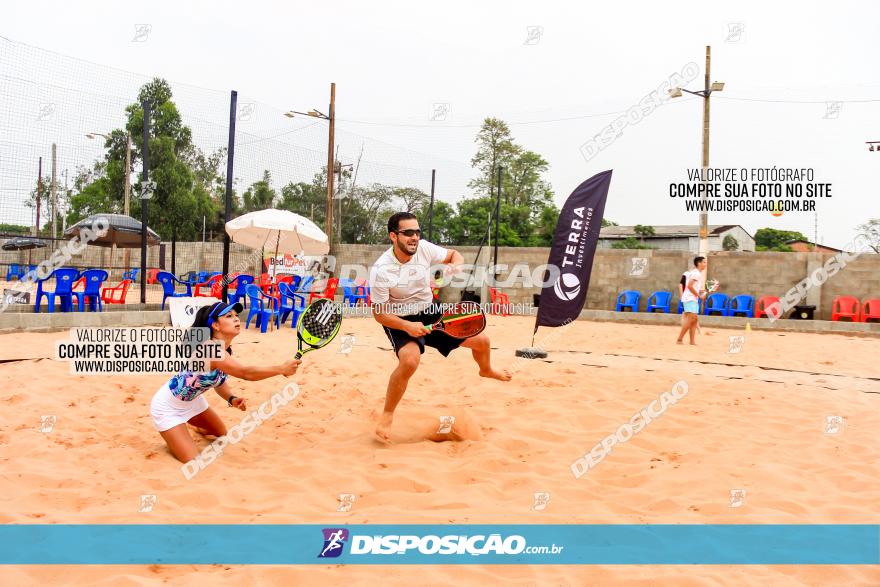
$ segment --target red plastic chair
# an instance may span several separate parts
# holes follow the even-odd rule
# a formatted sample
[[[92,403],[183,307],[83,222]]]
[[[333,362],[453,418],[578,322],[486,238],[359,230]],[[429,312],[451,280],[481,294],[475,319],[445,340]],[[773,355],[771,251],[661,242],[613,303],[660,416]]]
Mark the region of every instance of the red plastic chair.
[[[160,270],[158,269],[148,269],[146,283],[150,285],[158,283],[157,279],[157,275]]]
[[[269,295],[273,290],[273,282],[271,276],[267,273],[262,273],[259,278],[257,285],[265,294]]]
[[[319,292],[313,291],[310,295],[308,302],[310,304],[316,299],[325,298],[332,301],[334,299],[339,280],[338,278],[329,278],[327,284],[324,290]]]
[[[365,302],[367,306],[371,305],[370,289],[368,281],[365,279],[361,278],[354,281],[355,293],[360,293],[362,290],[366,295],[366,300]],[[358,289],[363,287],[363,290]]]
[[[771,306],[780,302],[780,298],[773,296],[763,296],[757,300],[755,308],[755,317],[758,318],[764,317],[768,317],[767,308]]]
[[[506,294],[501,292],[495,288],[489,288],[491,304],[490,307],[490,314],[499,314],[503,316],[508,316],[509,296]]]
[[[111,288],[109,287],[103,289],[101,293],[101,299],[103,303],[110,304],[125,304],[125,300],[128,289],[132,282],[131,280],[126,279],[116,286]]]
[[[220,288],[214,286],[219,286],[222,275],[214,275],[205,282],[201,283],[195,285],[195,289],[193,293],[193,297],[216,297],[215,291],[220,290]],[[209,290],[206,292],[202,292],[203,287]]]
[[[865,300],[862,306],[861,317],[861,322],[867,322],[872,319],[880,320],[880,299],[876,298]]]
[[[840,318],[850,318],[852,322],[860,322],[860,303],[857,298],[850,296],[838,296],[833,300],[831,321],[840,321]]]

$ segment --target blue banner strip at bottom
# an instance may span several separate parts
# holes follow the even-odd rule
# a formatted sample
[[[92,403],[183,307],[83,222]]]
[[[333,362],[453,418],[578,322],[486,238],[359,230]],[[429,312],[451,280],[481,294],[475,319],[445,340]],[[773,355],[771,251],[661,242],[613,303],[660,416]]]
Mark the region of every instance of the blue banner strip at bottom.
[[[753,564],[770,565],[841,564],[880,565],[880,525],[402,525],[72,525],[0,525],[0,564],[261,564],[265,565],[308,564]]]

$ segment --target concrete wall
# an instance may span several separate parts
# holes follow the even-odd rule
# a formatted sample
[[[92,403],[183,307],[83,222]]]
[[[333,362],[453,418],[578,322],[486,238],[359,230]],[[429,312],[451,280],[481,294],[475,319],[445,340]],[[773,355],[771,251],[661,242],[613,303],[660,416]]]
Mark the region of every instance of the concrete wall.
[[[678,304],[678,282],[683,271],[691,268],[694,254],[686,251],[662,250],[633,250],[601,249],[596,253],[585,309],[613,310],[619,292],[629,289],[643,292],[641,309],[645,308],[648,296],[655,291],[673,292],[673,312]],[[788,290],[830,258],[830,253],[730,252],[720,251],[711,253],[709,274],[721,283],[720,292],[730,295],[774,296],[782,298]],[[851,295],[863,300],[873,297],[880,298],[880,254],[863,254],[819,288],[813,289],[805,302],[817,306],[816,319],[830,319],[834,296]],[[547,262],[549,248],[523,248],[501,247],[499,251],[499,263],[511,265],[524,262],[532,269]],[[341,245],[337,257],[337,266],[356,263],[370,266],[388,246]],[[532,294],[539,293],[539,288],[504,288],[512,303],[532,303]],[[478,247],[457,247],[469,264],[473,262]],[[641,272],[634,271],[633,258],[646,258],[648,263]],[[445,288],[442,295],[443,301],[457,299],[458,293]],[[483,248],[480,259],[485,263],[487,250]],[[508,275],[501,272],[499,279],[505,279]]]
[[[693,254],[688,251],[599,249],[596,254],[585,309],[612,309],[620,292],[629,288],[643,292],[642,310],[650,293],[660,290],[673,292],[673,311],[678,301],[678,281],[682,272],[691,267]],[[768,295],[781,297],[798,282],[834,255],[827,253],[722,252],[711,253],[709,275],[721,282],[720,291],[729,295],[747,294],[757,297]],[[880,297],[880,254],[863,254],[819,288],[810,292],[806,302],[817,306],[817,318],[830,320],[833,298],[839,295],[853,295],[861,300]],[[201,243],[178,243],[175,269],[178,274],[197,269],[218,270],[222,269],[222,243],[206,243],[203,254]],[[359,264],[369,267],[389,245],[339,245],[336,266]],[[499,251],[499,264],[527,263],[531,269],[546,263],[550,249],[501,247]],[[230,267],[232,271],[255,273],[260,269],[260,252],[233,243],[231,248]],[[88,246],[83,255],[76,256],[70,264],[79,267],[108,266],[110,250]],[[539,289],[516,287],[504,289],[513,303],[528,303]],[[26,263],[27,252],[1,252],[0,269],[5,277],[6,265],[11,262]],[[474,261],[478,247],[457,247],[469,264]],[[148,266],[159,267],[159,247],[150,247]],[[32,264],[45,259],[51,252],[44,249],[32,251]],[[633,258],[647,258],[647,265],[641,273],[633,271]],[[460,293],[445,287],[441,298],[447,301],[457,299]],[[140,266],[139,250],[131,250],[132,265]],[[165,267],[170,270],[170,242],[165,248]],[[481,256],[481,263],[485,263],[491,250],[484,247]],[[117,251],[116,265],[121,265],[122,251]],[[503,272],[498,277],[503,280],[508,276]]]

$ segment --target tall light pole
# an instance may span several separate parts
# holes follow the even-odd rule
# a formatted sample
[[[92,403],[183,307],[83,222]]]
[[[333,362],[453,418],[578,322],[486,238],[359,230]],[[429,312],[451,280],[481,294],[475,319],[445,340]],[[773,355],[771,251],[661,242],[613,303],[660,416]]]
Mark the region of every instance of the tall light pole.
[[[320,118],[329,121],[327,163],[327,179],[325,231],[328,237],[328,242],[332,253],[333,239],[333,215],[334,173],[335,167],[334,163],[335,123],[335,83],[331,83],[330,94],[329,115],[326,115],[314,109],[306,113],[293,110],[284,113],[285,116],[293,119],[296,114]]]
[[[713,92],[722,91],[724,87],[724,82],[710,82],[710,75],[711,47],[706,45],[706,60],[704,82],[704,89],[699,91],[692,91],[678,87],[669,89],[669,93],[672,98],[681,97],[683,92],[702,97],[704,102],[703,113],[702,156],[702,165],[704,176],[709,166],[710,108],[710,97]],[[700,224],[699,234],[700,238],[699,254],[708,259],[709,246],[708,239],[708,197],[704,190],[702,197],[703,208],[700,212],[699,218]]]

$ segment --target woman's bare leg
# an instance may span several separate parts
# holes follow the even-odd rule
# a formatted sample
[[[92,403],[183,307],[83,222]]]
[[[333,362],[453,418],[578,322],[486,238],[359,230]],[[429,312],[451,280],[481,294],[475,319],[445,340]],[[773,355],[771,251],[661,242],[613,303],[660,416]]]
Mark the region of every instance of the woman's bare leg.
[[[188,431],[185,424],[180,424],[168,430],[159,433],[167,444],[172,454],[180,461],[184,463],[188,462],[196,457],[200,453]]]
[[[211,435],[217,437],[224,436],[227,432],[226,426],[215,411],[210,406],[207,410],[190,419],[188,423],[197,429],[197,431],[204,436]]]

